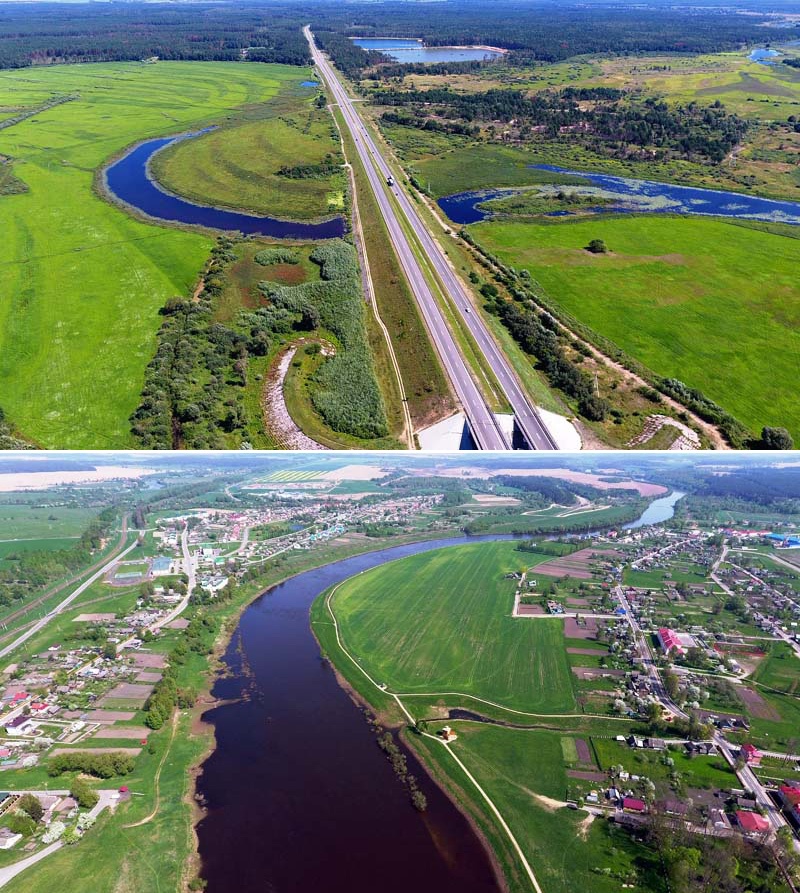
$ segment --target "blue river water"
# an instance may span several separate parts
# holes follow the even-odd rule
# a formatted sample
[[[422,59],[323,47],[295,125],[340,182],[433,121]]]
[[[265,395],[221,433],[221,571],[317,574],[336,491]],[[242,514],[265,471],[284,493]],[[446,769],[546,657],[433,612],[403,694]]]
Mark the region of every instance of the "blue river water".
[[[674,491],[667,496],[654,500],[635,521],[623,525],[623,529],[636,529],[642,527],[661,523],[672,518],[675,512],[675,506],[679,500],[686,495],[684,492]]]
[[[155,219],[227,231],[278,238],[310,240],[340,237],[345,233],[344,219],[338,216],[318,223],[305,223],[260,216],[197,204],[181,198],[159,187],[148,174],[149,161],[155,153],[173,143],[198,136],[209,131],[205,130],[183,135],[149,140],[136,146],[104,171],[106,187],[121,202]]]
[[[479,61],[496,58],[503,53],[479,47],[426,47],[421,40],[410,38],[355,38],[353,43],[365,49],[379,51],[401,63],[431,63],[455,61]]]
[[[780,53],[774,50],[766,48],[757,48],[752,51],[749,56],[750,61],[765,65],[775,65],[775,57],[780,56]]]
[[[597,213],[664,213],[739,218],[800,225],[800,202],[768,199],[739,193],[729,192],[572,170],[550,165],[531,165],[536,169],[585,178],[589,185],[603,190],[604,196],[612,198],[612,203],[588,210]],[[439,206],[454,224],[464,225],[481,221],[491,216],[491,212],[477,206],[487,201],[517,193],[518,189],[508,188],[463,192],[438,199]],[[571,216],[570,211],[558,211],[546,216]]]

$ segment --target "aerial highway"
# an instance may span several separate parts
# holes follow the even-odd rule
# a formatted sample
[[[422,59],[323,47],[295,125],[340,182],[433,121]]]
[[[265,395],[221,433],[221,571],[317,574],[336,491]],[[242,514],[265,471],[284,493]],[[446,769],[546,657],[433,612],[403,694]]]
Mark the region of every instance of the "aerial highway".
[[[310,29],[307,25],[304,30],[314,62],[349,130],[387,227],[395,250],[426,324],[466,415],[473,438],[480,449],[510,450],[511,445],[474,380],[440,308],[397,213],[399,207],[461,319],[488,361],[514,413],[518,427],[531,448],[550,450],[559,448],[525,394],[513,370],[478,313],[470,312],[471,302],[465,287],[453,270],[442,248],[433,237],[405,191],[398,186],[392,186],[391,196],[385,185],[393,182],[393,172],[383,157],[333,67],[316,45]]]

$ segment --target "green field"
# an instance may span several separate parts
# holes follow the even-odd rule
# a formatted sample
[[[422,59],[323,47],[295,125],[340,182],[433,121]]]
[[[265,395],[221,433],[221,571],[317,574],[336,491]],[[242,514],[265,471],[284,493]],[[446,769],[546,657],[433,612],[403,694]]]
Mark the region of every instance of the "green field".
[[[78,96],[0,132],[0,154],[14,158],[13,172],[29,189],[24,194],[0,196],[0,228],[4,235],[0,249],[0,390],[3,408],[16,427],[42,447],[124,447],[131,443],[128,418],[137,405],[146,366],[155,350],[160,308],[170,296],[190,294],[212,246],[207,235],[143,223],[101,199],[93,190],[97,169],[134,142],[221,121],[243,106],[264,103],[286,84],[300,82],[309,75],[305,69],[276,65],[158,62],[45,67],[0,73],[0,105],[36,105],[59,94]]]
[[[375,679],[400,693],[456,692],[480,697],[518,710],[545,713],[567,712],[575,709],[569,665],[560,620],[519,621],[510,617],[515,581],[503,579],[504,574],[548,557],[516,554],[513,543],[492,542],[438,550],[394,562],[348,580],[336,592],[331,603],[346,647],[361,660],[363,666]]]
[[[699,756],[688,758],[682,748],[664,753],[643,751],[613,740],[593,738],[592,745],[602,770],[606,770],[615,765],[620,765],[631,773],[647,777],[655,783],[659,795],[668,797],[670,790],[670,776],[673,771],[680,775],[680,786],[707,789],[717,788],[725,790],[738,786],[737,778],[722,756]],[[669,767],[663,762],[664,755],[672,760],[675,766]]]
[[[753,675],[754,681],[787,694],[796,695],[800,686],[800,662],[789,644],[782,641],[772,644],[768,656],[760,662],[756,671]]]
[[[800,343],[800,294],[796,274],[798,240],[712,219],[636,216],[561,224],[479,223],[470,228],[473,236],[504,262],[529,271],[553,301],[601,335],[609,339],[658,374],[678,379],[700,390],[757,432],[764,425],[784,426],[800,437],[800,406],[787,382],[793,380]],[[590,239],[604,239],[611,253],[596,256],[584,250]]]
[[[51,507],[32,504],[0,504],[0,541],[46,539],[56,537],[69,537],[80,536],[91,521],[96,515],[98,511],[87,508],[60,506]]]

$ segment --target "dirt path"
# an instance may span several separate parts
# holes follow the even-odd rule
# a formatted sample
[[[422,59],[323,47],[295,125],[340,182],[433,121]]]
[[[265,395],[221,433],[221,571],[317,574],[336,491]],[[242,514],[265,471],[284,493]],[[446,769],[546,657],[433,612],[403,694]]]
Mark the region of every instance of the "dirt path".
[[[179,711],[176,709],[173,715],[171,732],[169,741],[160,761],[155,774],[153,783],[155,795],[154,807],[148,815],[142,819],[136,822],[123,825],[122,828],[129,828],[138,827],[148,823],[154,819],[160,807],[160,776],[167,757],[171,749],[176,733],[179,717]]]
[[[293,345],[285,352],[271,372],[264,393],[263,405],[265,421],[268,428],[284,448],[294,450],[326,450],[324,446],[309,438],[292,419],[285,401],[284,392],[284,382],[290,365],[299,346]]]

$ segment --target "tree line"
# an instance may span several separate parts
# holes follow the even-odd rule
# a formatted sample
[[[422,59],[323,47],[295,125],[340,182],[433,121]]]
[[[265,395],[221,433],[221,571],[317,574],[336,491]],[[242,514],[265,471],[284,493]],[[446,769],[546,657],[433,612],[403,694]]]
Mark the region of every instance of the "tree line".
[[[314,31],[325,29],[347,37],[419,37],[428,45],[490,45],[509,49],[509,64],[555,62],[585,54],[706,53],[740,49],[743,45],[782,41],[798,35],[796,27],[773,27],[767,16],[744,16],[734,9],[673,8],[666,6],[613,7],[570,2],[558,4],[520,0],[443,0],[434,4],[415,4],[411,23],[407,4],[395,2],[377,4],[363,1],[344,4],[319,4],[311,10]],[[347,52],[349,67],[360,57],[365,68],[370,61],[350,52],[343,43],[327,43],[338,65],[338,51]]]
[[[657,160],[671,156],[719,162],[743,139],[749,125],[743,118],[727,112],[719,101],[707,108],[696,103],[674,106],[653,97],[641,98],[609,87],[541,91],[531,96],[520,90],[496,89],[473,93],[459,93],[448,88],[418,89],[383,89],[372,94],[372,103],[382,106],[412,108],[412,113],[385,112],[384,120],[424,129],[433,129],[476,135],[479,122],[493,135],[498,121],[505,128],[513,128],[512,136],[524,141],[536,138],[553,139],[565,133],[600,153],[629,153],[629,147],[653,152]],[[591,99],[588,107],[580,104]]]
[[[0,68],[19,68],[56,62],[92,62],[138,60],[156,57],[167,60],[277,62],[304,66],[310,62],[308,46],[302,32],[296,8],[260,5],[230,8],[208,3],[192,4],[191,9],[143,2],[97,4],[79,3],[68,5],[47,2],[38,4],[4,3],[0,11]]]

